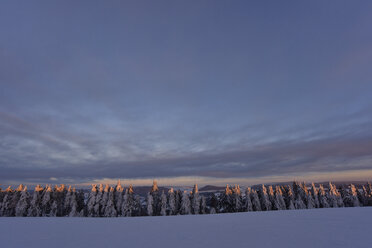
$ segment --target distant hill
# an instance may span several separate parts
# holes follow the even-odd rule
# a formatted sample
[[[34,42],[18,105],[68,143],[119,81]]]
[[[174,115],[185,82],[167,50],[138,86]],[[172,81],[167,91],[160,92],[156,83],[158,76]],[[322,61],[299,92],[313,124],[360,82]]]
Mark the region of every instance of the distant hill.
[[[225,187],[217,186],[209,185],[207,185],[201,188],[199,188],[199,191],[221,191],[225,189]]]
[[[134,192],[139,195],[142,196],[146,196],[149,191],[150,193],[150,191],[152,187],[153,186],[136,186],[138,187],[133,187]],[[159,187],[159,192],[165,191],[163,192],[167,193],[169,189],[169,188],[164,187],[160,187],[159,185],[158,189]]]

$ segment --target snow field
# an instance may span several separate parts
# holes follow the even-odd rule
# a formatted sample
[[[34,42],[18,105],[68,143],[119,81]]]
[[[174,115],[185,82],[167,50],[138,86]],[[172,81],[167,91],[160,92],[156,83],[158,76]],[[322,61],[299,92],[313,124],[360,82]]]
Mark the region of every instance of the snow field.
[[[213,247],[212,248],[238,247],[283,248],[297,247],[305,248],[309,247],[362,248],[372,247],[372,207],[354,208],[340,208],[254,212],[227,214],[147,217],[117,218],[80,218],[48,217],[20,218],[14,217],[0,218],[0,248],[57,248],[61,247],[82,248],[137,247],[166,248],[170,247],[183,248]]]

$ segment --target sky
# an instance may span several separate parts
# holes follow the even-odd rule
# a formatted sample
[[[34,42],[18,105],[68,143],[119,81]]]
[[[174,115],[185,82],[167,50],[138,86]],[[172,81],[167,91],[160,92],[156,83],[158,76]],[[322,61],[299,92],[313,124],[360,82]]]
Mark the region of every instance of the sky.
[[[2,1],[0,9],[0,184],[33,183],[64,183],[80,185],[96,182],[114,182],[118,179],[138,185],[150,184],[155,178],[163,185],[175,185],[240,183],[245,185],[277,181],[300,180],[372,180],[372,1],[105,1],[104,1]]]

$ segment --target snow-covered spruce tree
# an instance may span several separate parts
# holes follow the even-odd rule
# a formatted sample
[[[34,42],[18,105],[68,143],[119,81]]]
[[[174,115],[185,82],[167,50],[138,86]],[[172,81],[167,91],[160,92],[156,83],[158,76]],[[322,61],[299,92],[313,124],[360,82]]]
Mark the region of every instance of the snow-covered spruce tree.
[[[65,196],[64,205],[64,216],[69,216],[71,212],[71,201],[72,193],[72,189],[71,185],[70,185],[67,190],[67,192]]]
[[[175,215],[179,215],[181,213],[182,197],[182,192],[180,190],[176,190],[175,193],[175,206],[176,212],[175,210]]]
[[[104,189],[102,197],[100,203],[100,216],[105,216],[105,211],[107,203],[109,198],[110,186],[107,184],[106,184]]]
[[[117,215],[117,211],[115,205],[114,197],[115,195],[115,191],[113,187],[110,187],[108,197],[108,199],[105,207],[104,214],[105,217],[116,217]]]
[[[30,217],[38,217],[42,216],[41,205],[42,197],[42,193],[44,189],[39,185],[38,184],[35,188],[30,204],[30,207],[29,207],[27,216]]]
[[[280,210],[281,208],[281,207],[275,196],[274,191],[272,186],[271,185],[267,187],[268,194],[269,200],[270,201],[272,206],[272,210]]]
[[[98,191],[95,198],[94,210],[93,213],[94,211],[94,216],[98,217],[101,216],[100,214],[102,210],[101,211],[102,207],[102,200],[104,192],[104,189],[102,184],[100,184],[98,190]]]
[[[161,198],[161,208],[160,215],[162,216],[166,216],[167,214],[167,198],[165,193],[163,192],[165,191],[162,191]]]
[[[135,202],[134,209],[132,214],[134,215],[132,216],[142,216],[144,215],[144,211],[142,207],[141,200],[139,195],[135,195]]]
[[[203,194],[201,197],[201,201],[200,214],[207,214],[207,207],[206,198]]]
[[[245,192],[244,203],[244,211],[253,211],[253,207],[250,195],[251,193],[251,188],[249,187],[247,187]]]
[[[372,195],[371,191],[372,193],[371,184],[369,183],[368,182],[366,186],[365,184],[362,188],[362,193],[364,197],[363,204],[365,206],[372,206]]]
[[[356,187],[352,184],[350,186],[349,197],[352,203],[351,206],[354,207],[359,207],[360,205],[360,203],[358,199],[358,195],[357,193],[358,191]]]
[[[240,187],[239,185],[235,185],[233,189],[232,190],[233,194],[232,197],[233,211],[235,212],[239,212],[243,211],[243,202]]]
[[[366,190],[364,185],[363,187],[362,185],[362,189],[361,190],[357,190],[358,199],[362,207],[363,206],[367,206],[368,204],[368,195],[365,195]]]
[[[262,211],[270,211],[272,209],[272,205],[269,199],[269,197],[267,193],[267,189],[263,183],[259,192],[261,207]]]
[[[311,209],[315,208],[315,204],[314,199],[311,193],[311,191],[308,191],[307,196],[306,194],[307,200],[306,198],[307,209]]]
[[[294,205],[295,209],[306,209],[306,204],[305,200],[306,198],[306,194],[304,190],[304,187],[298,182],[293,182],[293,191],[295,200],[294,201]]]
[[[68,209],[70,209],[70,211],[68,215],[70,217],[79,217],[79,213],[77,201],[76,190],[75,188],[70,189],[72,188],[70,186],[69,191],[70,191],[68,205],[69,203]]]
[[[300,186],[302,197],[302,199],[304,203],[306,208],[314,208],[314,202],[313,198],[306,185],[305,182],[303,182],[299,184]]]
[[[124,201],[123,199],[122,210],[122,215],[126,217],[129,217],[133,216],[133,212],[135,207],[135,200],[134,193],[132,185],[131,185],[125,190]]]
[[[87,213],[86,213],[88,217],[93,217],[97,216],[95,214],[94,206],[95,206],[97,191],[97,187],[96,185],[92,185],[92,188],[88,198],[87,205]]]
[[[210,208],[209,213],[211,214],[215,214],[219,212],[219,203],[218,199],[214,193],[213,193],[210,200],[210,205],[209,203]]]
[[[79,190],[78,192],[77,190],[77,199],[78,209],[80,210],[79,215],[79,217],[85,217],[87,212],[86,205],[86,199],[85,192],[83,190]]]
[[[220,195],[220,207],[219,212],[225,213],[234,212],[233,196],[231,195],[233,194],[231,189],[230,188],[228,184],[227,183],[224,193]]]
[[[359,203],[356,190],[357,190],[353,184],[351,184],[348,190],[343,184],[341,187],[339,191],[340,193],[345,207],[358,207],[359,205]]]
[[[343,201],[341,195],[337,189],[335,185],[330,182],[329,183],[329,187],[328,202],[329,202],[331,207],[336,208],[340,207],[344,207]]]
[[[176,213],[176,200],[174,190],[173,188],[169,188],[171,189],[168,191],[169,207],[169,215],[175,215]]]
[[[160,215],[161,207],[161,199],[157,183],[154,179],[152,188],[150,192],[150,193],[152,197],[153,202],[152,200],[153,207],[152,205],[153,210],[153,214],[154,216],[158,216]]]
[[[319,187],[318,196],[319,200],[320,208],[329,208],[330,206],[328,202],[327,195],[327,194],[322,184],[320,184]]]
[[[16,212],[16,207],[20,199],[22,191],[23,191],[24,186],[21,183],[16,190],[12,192],[12,193],[8,207],[8,209],[6,211],[6,216],[15,216]]]
[[[199,214],[200,212],[200,196],[198,191],[198,187],[197,184],[195,184],[191,193],[191,208],[192,214]]]
[[[276,186],[275,189],[275,207],[279,210],[284,210],[286,209],[286,205],[284,200],[282,191],[280,186]]]
[[[153,216],[153,198],[151,193],[149,192],[148,191],[147,198],[147,215],[149,216]]]
[[[285,192],[284,197],[285,195],[284,199],[286,204],[286,209],[291,210],[295,209],[294,202],[295,200],[294,195],[292,189],[290,185],[288,185],[284,187],[284,194]]]
[[[192,214],[191,213],[191,207],[189,195],[187,191],[184,191],[182,197],[181,210],[181,214],[186,215]]]
[[[251,196],[253,211],[262,211],[262,209],[260,201],[258,194],[256,190],[252,189],[251,192],[250,196]]]
[[[8,217],[12,215],[10,215],[11,210],[10,207],[13,194],[14,193],[10,186],[4,191],[5,194],[3,198],[2,205],[0,211],[0,216],[4,216]]]
[[[52,189],[50,185],[47,185],[45,189],[44,189],[42,194],[41,209],[41,215],[45,217],[46,217],[50,216],[51,208],[53,202],[52,201],[52,197],[51,199],[52,193]]]
[[[314,206],[315,208],[319,208],[320,206],[318,195],[318,190],[316,188],[314,183],[312,181],[311,191],[310,191],[312,196],[314,200]]]
[[[329,188],[327,196],[328,200],[329,203],[331,208],[338,208],[337,198],[336,197],[336,193],[334,192],[335,188],[331,182],[329,182]]]
[[[124,197],[124,189],[121,184],[120,181],[119,179],[116,187],[115,190],[115,198],[117,213],[118,216],[122,216],[122,214],[121,209]]]
[[[19,217],[23,217],[27,216],[27,211],[30,204],[30,196],[28,192],[27,191],[27,186],[25,186],[22,190],[20,196],[20,198],[16,206],[15,212],[15,216]]]
[[[56,217],[57,216],[64,216],[68,215],[68,212],[65,211],[64,205],[65,199],[67,192],[66,186],[63,184],[59,185],[61,186],[55,186],[52,195],[53,200],[52,206],[52,210],[50,211],[55,212]]]

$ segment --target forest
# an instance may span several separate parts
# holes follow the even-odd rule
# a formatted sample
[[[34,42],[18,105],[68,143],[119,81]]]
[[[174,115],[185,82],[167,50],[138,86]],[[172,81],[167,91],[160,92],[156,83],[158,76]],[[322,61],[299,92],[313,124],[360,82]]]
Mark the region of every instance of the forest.
[[[372,206],[372,187],[370,183],[358,188],[352,184],[345,186],[336,187],[335,184],[329,183],[325,188],[321,183],[317,186],[313,183],[307,186],[304,182],[293,182],[292,185],[261,186],[254,189],[248,186],[243,193],[238,184],[231,188],[228,184],[223,192],[200,193],[196,184],[191,191],[185,191],[170,189],[166,192],[162,189],[161,193],[155,180],[146,197],[142,197],[134,192],[132,185],[125,188],[119,183],[113,187],[109,185],[93,185],[89,193],[62,185],[47,185],[43,187],[38,184],[31,193],[22,184],[13,190],[10,186],[4,190],[0,190],[0,216],[5,217],[15,216],[20,217],[118,217],[151,216],[213,214],[224,213],[259,211],[284,210],[351,207]]]

